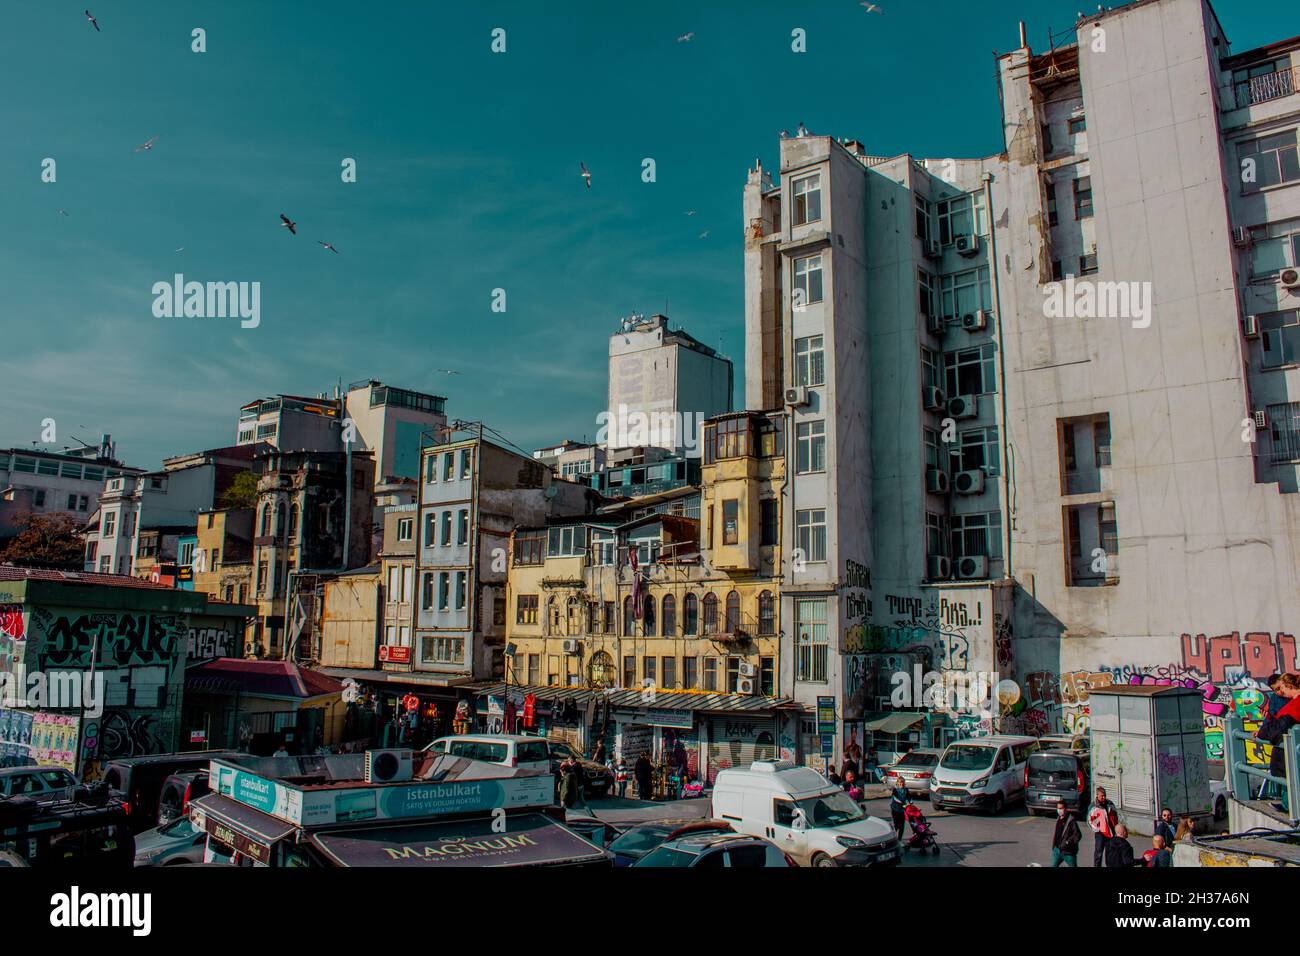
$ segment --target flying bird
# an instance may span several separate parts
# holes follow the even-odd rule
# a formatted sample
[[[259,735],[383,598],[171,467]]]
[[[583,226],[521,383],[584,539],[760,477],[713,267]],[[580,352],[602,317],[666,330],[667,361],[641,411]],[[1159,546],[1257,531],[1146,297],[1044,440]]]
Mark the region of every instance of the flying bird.
[[[682,43],[691,41],[695,35],[694,32],[689,32],[683,35],[682,35],[677,38],[677,42]]]
[[[434,371],[450,375],[457,375],[462,374],[458,371],[447,369],[438,369]]]
[[[696,211],[692,209],[685,212],[685,216],[691,217],[696,215]]]
[[[883,14],[883,10],[875,4],[866,0],[860,0],[860,5],[864,8],[866,12],[871,13],[873,12]]]
[[[61,215],[65,217],[69,216],[68,215],[67,211],[64,209],[58,209],[57,212]]]
[[[176,253],[183,252],[185,248],[184,246],[180,246],[182,247],[178,247],[173,251]]]
[[[282,213],[280,216],[282,227],[287,227],[292,234],[296,235],[296,222],[292,221]]]
[[[146,151],[151,150],[158,139],[158,137],[154,136],[133,150],[135,152]]]
[[[332,244],[323,241],[317,240],[318,244],[319,244],[326,249],[338,255],[338,251]]]
[[[580,162],[581,171],[580,175],[584,178],[587,188],[591,188],[591,174],[585,166],[585,164]]]
[[[700,239],[704,239],[708,237],[710,230],[704,230],[699,236]]]
[[[88,9],[84,11],[86,17],[90,23],[94,26],[97,32],[102,32],[99,27],[96,19]]]

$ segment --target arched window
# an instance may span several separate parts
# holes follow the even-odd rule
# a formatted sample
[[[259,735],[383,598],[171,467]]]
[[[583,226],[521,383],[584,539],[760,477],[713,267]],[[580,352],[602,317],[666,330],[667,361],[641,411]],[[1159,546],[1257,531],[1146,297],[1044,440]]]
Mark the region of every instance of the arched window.
[[[289,515],[289,524],[288,535],[291,542],[296,540],[297,536],[299,521],[299,507],[296,502],[291,505]]]
[[[617,674],[613,658],[607,652],[597,651],[590,659],[588,666],[588,686],[600,688],[615,687],[617,683]]]
[[[661,632],[664,637],[671,637],[676,636],[676,603],[675,598],[671,593],[663,597],[661,603]]]
[[[577,597],[570,597],[566,603],[566,633],[570,636],[578,636],[581,632],[581,603]]]
[[[692,636],[698,634],[698,600],[695,594],[689,593],[684,597],[683,608],[683,634]]]
[[[270,525],[272,512],[270,504],[268,502],[262,509],[260,524],[260,529],[259,534],[264,537],[270,535],[271,531]]]
[[[286,508],[282,501],[277,504],[276,513],[276,522],[275,531],[276,535],[282,538],[285,536],[287,530],[286,513]]]
[[[758,601],[759,635],[769,636],[775,634],[775,601],[772,593],[766,590],[760,593]]]
[[[725,609],[725,622],[724,633],[735,634],[740,628],[740,598],[738,592],[733,590],[727,595]]]
[[[558,634],[560,627],[560,613],[558,604],[555,596],[550,596],[547,602],[547,612],[548,632],[552,634]]]
[[[713,634],[717,632],[718,624],[718,600],[716,594],[710,593],[703,598],[703,630],[705,634]]]
[[[653,596],[648,595],[644,598],[643,619],[644,628],[643,632],[644,636],[654,636],[656,633],[656,603]]]
[[[631,597],[624,597],[623,608],[623,628],[622,632],[624,636],[630,636],[634,634],[635,630],[635,618],[633,614],[633,606]]]

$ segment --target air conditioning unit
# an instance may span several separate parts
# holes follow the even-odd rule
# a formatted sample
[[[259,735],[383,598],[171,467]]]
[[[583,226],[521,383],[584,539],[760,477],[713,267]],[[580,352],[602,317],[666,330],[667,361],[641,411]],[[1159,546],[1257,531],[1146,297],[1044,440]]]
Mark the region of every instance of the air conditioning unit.
[[[745,661],[741,661],[738,665],[738,672],[741,677],[751,677],[755,676],[755,667],[752,663]]]
[[[956,493],[966,495],[980,494],[984,491],[985,481],[985,474],[982,470],[976,469],[974,470],[960,471],[953,477],[953,488]]]
[[[1284,268],[1279,274],[1279,280],[1281,285],[1286,288],[1294,290],[1300,288],[1300,270],[1293,268]]]
[[[1253,412],[1254,427],[1257,431],[1266,430],[1269,426],[1269,422],[1267,410],[1260,409]]]
[[[581,651],[581,643],[575,639],[565,639],[562,645],[564,654],[579,654]]]
[[[943,336],[945,329],[945,320],[942,316],[936,315],[925,315],[925,324],[928,332],[933,335],[938,336]]]
[[[808,389],[803,386],[789,387],[785,391],[785,404],[792,407],[803,406],[807,406],[809,403]]]
[[[1231,239],[1233,245],[1240,248],[1251,245],[1251,235],[1248,228],[1239,226],[1233,226],[1231,232]]]
[[[949,480],[948,476],[945,472],[938,468],[931,467],[926,469],[926,487],[928,493],[937,494],[944,494],[948,493],[949,487]]]
[[[931,386],[923,387],[923,402],[925,410],[938,411],[945,409],[945,396],[941,388]]]
[[[1243,335],[1247,338],[1256,338],[1260,335],[1258,316],[1254,315],[1246,315],[1242,317]]]
[[[978,237],[973,235],[964,235],[955,237],[954,244],[955,251],[960,255],[968,258],[977,255],[979,251],[979,244]]]
[[[958,419],[975,417],[978,413],[978,406],[977,395],[962,395],[951,398],[947,404],[948,411],[951,416]]]
[[[404,750],[390,749],[388,750],[368,750],[365,754],[365,782],[370,783],[379,783],[409,781],[414,777],[413,753],[410,749]]]
[[[975,332],[985,330],[988,324],[988,313],[981,309],[963,315],[962,322],[963,328],[968,332]]]
[[[948,557],[940,555],[930,555],[927,561],[927,577],[931,580],[946,580],[951,578],[951,563]]]
[[[739,678],[737,681],[737,690],[738,694],[751,695],[755,693],[755,681],[751,678]]]
[[[988,571],[988,558],[984,556],[968,556],[957,559],[957,577],[961,579],[977,579],[987,577]]]
[[[923,254],[926,258],[933,259],[940,259],[941,249],[939,242],[933,239],[927,239],[922,241]]]

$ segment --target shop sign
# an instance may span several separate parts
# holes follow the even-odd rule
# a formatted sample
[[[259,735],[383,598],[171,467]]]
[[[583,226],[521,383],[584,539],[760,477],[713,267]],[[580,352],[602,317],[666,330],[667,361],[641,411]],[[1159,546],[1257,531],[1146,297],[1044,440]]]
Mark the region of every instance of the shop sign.
[[[209,817],[204,817],[207,832],[215,839],[233,848],[253,861],[264,864],[269,862],[271,848],[251,840],[243,834]]]
[[[836,713],[835,698],[831,696],[818,696],[817,701],[817,718],[818,734],[834,734],[836,729]]]
[[[681,729],[692,729],[694,722],[693,713],[688,711],[661,709],[647,709],[640,720],[644,723],[653,726],[667,727]]]
[[[387,645],[380,645],[379,650],[379,658],[382,663],[398,663],[407,664],[411,662],[411,646]]]

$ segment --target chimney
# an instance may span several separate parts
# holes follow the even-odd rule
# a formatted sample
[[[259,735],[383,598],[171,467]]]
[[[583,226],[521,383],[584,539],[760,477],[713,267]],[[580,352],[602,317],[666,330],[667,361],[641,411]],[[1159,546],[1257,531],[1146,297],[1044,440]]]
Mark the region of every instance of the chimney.
[[[1027,40],[1026,27],[1024,21],[1019,21],[1019,28],[1020,48],[1023,49],[1027,47]]]

